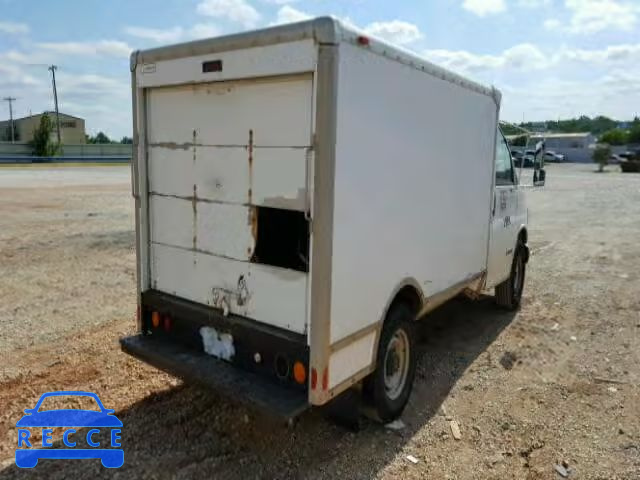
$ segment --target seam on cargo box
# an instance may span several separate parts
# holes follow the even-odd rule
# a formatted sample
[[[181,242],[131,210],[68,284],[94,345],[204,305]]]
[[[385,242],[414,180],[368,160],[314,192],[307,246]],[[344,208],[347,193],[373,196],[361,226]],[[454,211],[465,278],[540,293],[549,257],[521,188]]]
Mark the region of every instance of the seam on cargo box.
[[[308,273],[288,268],[280,267],[275,265],[257,264],[247,259],[242,259],[214,252],[200,248],[192,248],[176,245],[164,243],[159,241],[153,240],[151,244],[163,247],[170,248],[192,253],[197,253],[244,264],[255,265],[270,271],[275,275],[283,279],[296,279],[306,275]]]
[[[180,143],[174,142],[155,142],[149,144],[149,147],[156,148],[164,148],[172,150],[188,150],[194,147],[227,148],[247,149],[249,144],[210,144],[187,142]],[[253,144],[253,149],[280,149],[303,150],[311,147],[308,145],[259,145]]]
[[[133,134],[132,143],[133,143],[131,164],[132,194],[134,198],[135,238],[136,272],[136,296],[137,310],[141,312],[142,276],[141,241],[140,222],[141,218],[140,211],[141,202],[140,193],[140,180],[138,162],[139,134],[137,122],[138,122],[137,104],[138,100],[136,75],[137,51],[132,53],[130,60],[132,97],[132,112]],[[136,329],[142,332],[142,314],[136,315]]]
[[[332,45],[320,45],[318,55],[316,113],[316,143],[314,147],[316,154],[314,165],[314,194],[312,222],[313,247],[311,269],[310,344],[310,366],[320,372],[329,368],[330,348],[332,268],[333,216],[336,135],[338,63],[339,48]],[[311,389],[310,394],[317,405],[328,401],[328,391]]]
[[[376,322],[369,325],[346,336],[341,339],[334,342],[330,345],[330,350],[331,354],[332,354],[347,347],[351,344],[370,334],[372,332],[381,327],[379,322]]]
[[[285,203],[296,199],[284,197],[267,197],[258,203],[241,202],[237,202],[225,200],[202,198],[202,197],[186,196],[162,193],[150,190],[149,195],[159,197],[177,199],[191,202],[195,201],[201,203],[221,205],[228,205],[250,207],[262,207],[280,208]],[[290,210],[302,212],[302,208],[285,208]],[[305,202],[296,202],[299,203],[303,204]],[[293,205],[286,205],[289,207]],[[277,204],[281,201],[280,205]]]
[[[330,399],[341,393],[356,384],[367,376],[375,371],[375,361],[374,364],[363,368],[338,384],[331,388],[328,393]]]

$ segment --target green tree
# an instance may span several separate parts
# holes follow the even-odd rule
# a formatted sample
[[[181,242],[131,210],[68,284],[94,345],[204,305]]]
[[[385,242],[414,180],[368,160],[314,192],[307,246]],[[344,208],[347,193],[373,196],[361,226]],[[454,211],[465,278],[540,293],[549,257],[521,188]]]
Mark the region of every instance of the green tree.
[[[598,171],[603,172],[605,167],[608,163],[609,158],[611,154],[611,150],[609,146],[605,144],[598,144],[594,150],[592,156],[593,160],[599,165]]]
[[[518,146],[525,147],[527,144],[527,136],[525,135],[519,135],[511,140],[510,143],[513,146]]]
[[[107,135],[100,131],[100,132],[97,133],[95,137],[93,137],[93,142],[91,143],[102,144],[107,144],[112,143],[112,142]]]
[[[121,139],[120,143],[123,144],[132,144],[132,138],[130,137],[125,136]]]
[[[631,127],[628,134],[628,142],[631,143],[639,143],[640,145],[640,118],[636,117],[634,117]]]
[[[58,150],[58,145],[57,145],[51,141],[51,134],[53,130],[53,123],[47,114],[43,114],[40,120],[39,126],[34,131],[33,139],[30,143],[35,155],[44,157],[48,156],[52,156],[56,154]]]
[[[605,143],[611,145],[623,145],[628,143],[629,134],[624,130],[617,128],[605,132],[601,135],[598,141],[600,143]]]

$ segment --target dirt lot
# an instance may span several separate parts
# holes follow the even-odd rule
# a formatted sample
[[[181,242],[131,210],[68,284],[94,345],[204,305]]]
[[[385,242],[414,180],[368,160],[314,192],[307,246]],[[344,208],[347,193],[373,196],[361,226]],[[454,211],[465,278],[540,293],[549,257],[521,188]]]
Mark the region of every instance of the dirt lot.
[[[135,304],[132,203],[129,195],[128,170],[122,167],[95,167],[83,169],[0,169],[0,354],[0,477],[85,478],[317,478],[560,479],[553,466],[567,461],[571,478],[640,479],[640,175],[596,174],[592,165],[549,166],[547,185],[529,196],[532,254],[522,310],[515,315],[496,310],[488,296],[475,303],[457,299],[422,322],[422,355],[416,385],[400,431],[393,431],[365,420],[359,433],[350,432],[326,420],[317,410],[304,414],[296,426],[289,429],[208,391],[185,385],[120,353],[116,339],[132,330]],[[16,438],[15,423],[45,390],[94,390],[123,422],[124,467],[116,471],[103,469],[98,461],[42,461],[34,471],[18,470],[12,462]],[[462,440],[452,438],[449,420],[459,422]],[[406,460],[412,454],[419,463]]]

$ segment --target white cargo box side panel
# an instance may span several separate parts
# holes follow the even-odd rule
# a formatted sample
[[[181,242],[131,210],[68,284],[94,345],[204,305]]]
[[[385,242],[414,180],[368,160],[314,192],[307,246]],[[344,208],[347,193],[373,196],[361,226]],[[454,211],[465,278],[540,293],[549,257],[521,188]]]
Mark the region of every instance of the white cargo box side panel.
[[[392,293],[404,280],[413,279],[428,297],[485,270],[494,141],[497,109],[492,97],[471,90],[347,43],[342,43],[340,49],[333,241],[331,316],[331,342],[335,342],[379,320]],[[353,359],[352,374],[367,366],[370,359]]]

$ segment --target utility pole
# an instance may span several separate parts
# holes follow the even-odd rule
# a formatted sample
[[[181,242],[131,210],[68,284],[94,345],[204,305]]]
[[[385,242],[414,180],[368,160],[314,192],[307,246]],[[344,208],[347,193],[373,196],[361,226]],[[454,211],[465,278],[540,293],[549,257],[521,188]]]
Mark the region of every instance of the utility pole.
[[[2,99],[10,104],[9,105],[10,118],[11,138],[11,143],[14,143],[14,126],[12,110],[12,102],[16,100],[16,98],[14,97],[6,97]]]
[[[53,92],[54,98],[55,110],[56,116],[57,138],[59,144],[61,143],[60,126],[59,114],[57,94],[55,75],[55,70],[56,72],[57,67],[56,65],[52,65],[47,68],[51,71],[52,75]]]

